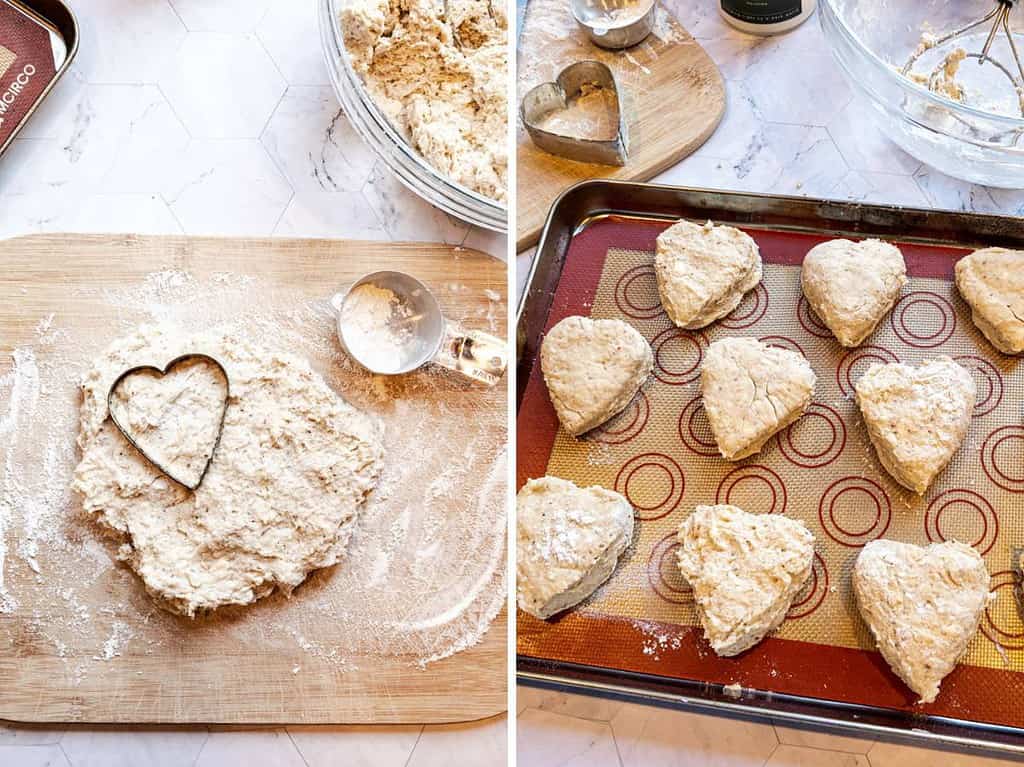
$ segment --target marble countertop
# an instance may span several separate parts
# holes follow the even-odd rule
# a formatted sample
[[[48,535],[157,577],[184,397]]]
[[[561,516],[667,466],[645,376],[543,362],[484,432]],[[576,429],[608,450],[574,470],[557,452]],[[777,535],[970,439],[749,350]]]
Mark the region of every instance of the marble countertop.
[[[790,34],[765,39],[739,33],[720,20],[715,2],[672,0],[665,3],[715,60],[727,82],[727,112],[713,136],[694,154],[652,180],[668,184],[1024,216],[1024,193],[976,186],[940,174],[905,153],[875,130],[827,51],[816,15]],[[769,721],[754,721],[644,706],[519,686],[517,702],[517,754],[523,767],[660,767],[698,765],[709,767],[913,767],[930,765],[995,767],[1015,763],[958,752],[939,751],[836,734],[794,729]],[[517,285],[520,298],[534,253],[533,248],[517,256]]]
[[[314,0],[70,0],[81,26],[81,49],[72,67],[0,162],[0,238],[39,232],[124,232],[155,234],[333,237],[385,240],[439,241],[473,247],[506,259],[506,237],[462,224],[430,206],[403,187],[363,144],[341,113],[322,60]],[[7,767],[218,767],[230,764],[288,767],[445,767],[456,763],[470,767],[494,767],[505,763],[507,722],[504,716],[479,723],[447,726],[282,728],[254,730],[235,728],[41,728],[0,725],[0,765]]]

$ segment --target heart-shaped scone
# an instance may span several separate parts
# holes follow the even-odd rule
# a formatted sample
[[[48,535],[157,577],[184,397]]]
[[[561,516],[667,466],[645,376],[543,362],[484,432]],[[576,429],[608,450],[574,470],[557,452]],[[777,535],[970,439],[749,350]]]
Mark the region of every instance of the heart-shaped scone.
[[[174,359],[163,369],[151,366],[136,367],[122,373],[111,386],[107,400],[111,420],[128,441],[153,465],[171,479],[193,491],[200,485],[208,469],[220,439],[230,391],[227,375],[220,363],[207,355],[191,354]]]
[[[896,481],[919,494],[923,494],[949,462],[962,443],[969,427],[976,396],[976,385],[970,372],[946,355],[916,366],[898,363],[872,364],[855,384],[856,399],[866,425],[870,439],[882,464]]]
[[[711,222],[701,225],[686,221],[680,221],[661,233],[656,239],[655,271],[660,299],[669,317],[676,325],[688,329],[701,328],[728,314],[739,305],[745,293],[757,286],[762,276],[762,264],[757,244],[749,235],[733,227],[715,225]]]
[[[808,361],[800,353],[767,345],[753,338],[727,338],[712,343],[707,350],[701,370],[701,390],[704,409],[721,455],[728,460],[737,460],[758,452],[769,437],[800,417],[813,398],[816,377]]]
[[[517,495],[517,600],[521,609],[538,618],[545,619],[582,601],[607,579],[615,569],[619,557],[632,541],[634,522],[633,508],[621,494],[595,486],[581,489],[570,481],[552,477],[528,481]]]
[[[935,701],[942,680],[956,665],[977,630],[983,611],[990,599],[990,578],[982,558],[973,548],[957,542],[934,543],[926,547],[889,540],[875,540],[862,549],[855,563],[852,582],[861,614],[875,639],[881,653],[894,672],[918,695],[921,704]]]
[[[627,157],[627,144],[618,89],[611,69],[601,61],[579,61],[561,71],[554,82],[541,83],[526,93],[521,104],[521,118],[534,144],[544,151],[581,162],[623,166]]]
[[[571,316],[559,321],[547,334],[541,346],[541,369],[556,413],[566,431],[575,436],[595,428],[622,410],[628,405],[650,373],[653,366],[653,353],[646,339],[630,325],[615,319],[594,320],[580,316]]]
[[[699,506],[682,522],[678,535],[678,563],[683,576],[691,587],[705,636],[715,652],[722,656],[733,656],[755,645],[782,622],[794,599],[811,573],[814,556],[814,537],[801,522],[779,515],[748,513],[733,505]]]
[[[955,269],[956,284],[960,293],[971,307],[973,322],[996,348],[1007,354],[1024,354],[1024,252],[994,247],[976,251],[957,262]]]
[[[877,240],[854,242],[844,239],[836,239],[816,245],[804,257],[801,274],[802,290],[812,309],[844,347],[857,347],[872,333],[880,321],[892,308],[906,280],[906,266],[901,252],[893,245]]]

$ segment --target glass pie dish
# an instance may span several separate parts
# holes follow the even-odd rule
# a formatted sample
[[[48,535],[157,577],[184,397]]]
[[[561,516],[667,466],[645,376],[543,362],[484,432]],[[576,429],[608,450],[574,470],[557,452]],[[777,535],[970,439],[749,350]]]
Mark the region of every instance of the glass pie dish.
[[[342,107],[355,130],[405,186],[433,205],[462,220],[498,232],[507,232],[508,214],[506,206],[453,181],[429,164],[406,140],[375,103],[367,91],[360,76],[353,67],[345,47],[339,20],[339,12],[342,0],[318,0],[320,29],[323,51],[333,86]]]

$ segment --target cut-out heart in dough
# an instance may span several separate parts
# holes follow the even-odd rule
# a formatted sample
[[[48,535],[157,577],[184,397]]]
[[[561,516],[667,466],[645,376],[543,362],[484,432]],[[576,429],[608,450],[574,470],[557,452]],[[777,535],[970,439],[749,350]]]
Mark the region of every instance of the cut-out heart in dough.
[[[534,144],[544,151],[581,162],[623,166],[627,156],[626,137],[618,89],[612,71],[603,62],[583,61],[572,64],[561,71],[554,82],[541,83],[530,90],[522,100],[521,118]]]
[[[877,240],[854,242],[842,238],[818,244],[807,253],[802,264],[801,283],[803,292],[813,310],[844,347],[857,347],[871,334],[879,322],[892,308],[906,280],[906,266],[901,252],[893,245]]]
[[[114,424],[130,443],[151,463],[171,479],[187,488],[194,490],[201,484],[219,442],[230,392],[226,372],[216,360],[206,355],[192,354],[173,359],[163,370],[152,366],[137,367],[124,372],[111,386],[108,396],[108,410]]]
[[[628,405],[650,373],[653,365],[653,353],[645,338],[627,323],[613,319],[594,320],[580,316],[571,316],[560,321],[546,335],[541,348],[541,368],[554,408],[565,430],[575,436],[599,426]]]
[[[701,387],[703,406],[721,455],[728,460],[737,460],[758,452],[771,435],[795,421],[812,401],[816,377],[808,361],[798,352],[769,346],[753,338],[727,338],[712,343],[707,350],[701,370]]]
[[[922,704],[935,701],[942,680],[956,665],[976,631],[984,609],[990,599],[990,578],[981,556],[972,548],[957,542],[934,543],[926,547],[889,540],[879,540],[866,544],[856,560],[852,580],[860,611],[885,659],[893,670],[919,697]]]
[[[949,462],[962,443],[969,427],[976,396],[976,385],[970,372],[946,355],[913,367],[899,363],[873,364],[855,384],[856,399],[868,430],[869,437],[882,464],[896,481],[919,494],[923,494]]]
[[[748,513],[732,505],[700,506],[680,525],[678,561],[681,572],[691,587],[707,640],[720,656],[733,656],[755,645],[782,622],[794,599],[811,573],[814,557],[813,536],[801,522],[778,515]]]
[[[1008,354],[1024,354],[1024,251],[992,247],[976,251],[957,262],[955,272],[958,290],[971,307],[973,321],[991,343],[1002,352]]]

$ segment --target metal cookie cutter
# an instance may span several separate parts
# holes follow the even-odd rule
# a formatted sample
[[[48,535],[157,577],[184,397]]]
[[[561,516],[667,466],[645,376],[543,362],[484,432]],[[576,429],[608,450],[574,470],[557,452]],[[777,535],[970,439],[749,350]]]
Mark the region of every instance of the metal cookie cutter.
[[[521,105],[521,118],[534,144],[544,151],[581,162],[621,166],[626,163],[627,151],[620,96],[613,73],[605,64],[595,61],[581,61],[567,67],[561,71],[554,82],[547,82],[536,86],[526,94]],[[593,139],[553,132],[540,127],[544,119],[553,112],[565,110],[571,101],[578,98],[586,85],[594,85],[611,91],[614,95],[617,129],[615,137],[611,139]]]
[[[610,49],[622,49],[641,43],[651,32],[655,23],[656,4],[655,0],[572,0],[571,5],[573,16],[592,42],[600,47]]]
[[[148,462],[173,481],[190,490],[194,491],[199,487],[206,475],[221,439],[230,391],[230,382],[224,366],[216,359],[206,354],[194,353],[180,356],[170,361],[163,369],[150,365],[137,366],[126,370],[117,377],[108,391],[107,400],[107,410],[112,422],[125,438]],[[189,482],[177,476],[147,452],[135,439],[118,419],[112,404],[117,388],[131,375],[142,372],[151,372],[163,377],[179,364],[200,360],[216,367],[223,378],[225,383],[224,397],[216,436],[203,468],[194,482]]]
[[[496,385],[505,372],[508,357],[507,344],[502,340],[485,332],[464,329],[446,321],[436,298],[424,284],[407,274],[394,271],[378,271],[362,277],[351,285],[347,292],[334,296],[331,303],[337,312],[337,329],[339,340],[348,354],[367,370],[381,375],[396,375],[410,372],[432,362],[468,378],[489,385]],[[386,293],[388,300],[388,317],[379,316],[384,312],[359,308],[359,287],[370,286]],[[387,330],[388,348],[372,340],[380,337],[379,332]]]

